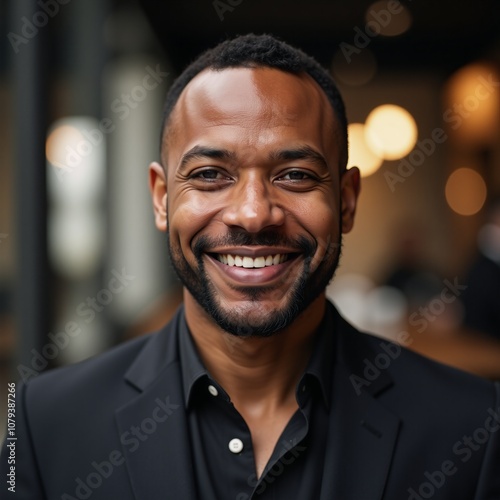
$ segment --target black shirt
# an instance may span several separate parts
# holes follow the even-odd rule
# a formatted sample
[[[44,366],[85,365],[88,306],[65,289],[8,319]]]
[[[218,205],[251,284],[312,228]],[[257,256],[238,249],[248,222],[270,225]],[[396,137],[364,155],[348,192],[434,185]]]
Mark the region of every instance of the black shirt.
[[[296,388],[296,398],[299,407],[288,423],[279,439],[261,477],[257,479],[250,431],[243,418],[233,405],[228,394],[210,375],[203,365],[185,322],[180,324],[180,359],[182,368],[183,384],[192,450],[194,475],[200,500],[226,500],[318,498],[321,490],[325,449],[325,437],[328,431],[334,354],[332,315],[329,308],[316,334],[315,345],[307,367]]]

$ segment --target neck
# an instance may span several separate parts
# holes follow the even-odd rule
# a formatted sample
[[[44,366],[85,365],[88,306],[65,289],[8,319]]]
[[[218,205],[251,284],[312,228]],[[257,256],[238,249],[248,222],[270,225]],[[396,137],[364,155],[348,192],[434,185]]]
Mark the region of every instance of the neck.
[[[256,405],[265,407],[268,412],[278,408],[295,404],[295,388],[306,366],[311,354],[315,333],[325,312],[325,298],[322,294],[287,328],[267,338],[252,337],[248,338],[237,337],[220,329],[189,293],[185,290],[185,301],[186,319],[194,340],[203,362],[213,378],[227,391],[236,407],[242,408]]]

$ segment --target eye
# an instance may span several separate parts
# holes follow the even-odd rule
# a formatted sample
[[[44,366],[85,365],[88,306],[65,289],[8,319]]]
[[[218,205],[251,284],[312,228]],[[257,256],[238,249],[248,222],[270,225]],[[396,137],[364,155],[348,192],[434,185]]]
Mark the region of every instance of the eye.
[[[291,171],[280,177],[280,179],[290,181],[297,181],[302,180],[311,179],[311,176],[301,171]]]
[[[227,177],[222,174],[222,173],[215,169],[207,169],[194,173],[191,177],[194,179],[209,180],[207,181],[218,180],[227,179]]]
[[[224,188],[231,184],[232,180],[230,176],[225,171],[218,168],[208,167],[208,166],[201,169],[194,170],[189,176],[190,182],[194,188],[205,191],[209,190],[210,191]]]
[[[319,177],[309,170],[301,169],[291,169],[281,172],[275,179],[275,183],[282,188],[291,191],[300,191],[300,192],[312,190],[317,186],[320,181]]]
[[[293,183],[314,182],[318,180],[317,176],[313,172],[302,170],[294,169],[296,170],[289,170],[282,173],[278,176],[276,180],[282,182],[289,183]]]

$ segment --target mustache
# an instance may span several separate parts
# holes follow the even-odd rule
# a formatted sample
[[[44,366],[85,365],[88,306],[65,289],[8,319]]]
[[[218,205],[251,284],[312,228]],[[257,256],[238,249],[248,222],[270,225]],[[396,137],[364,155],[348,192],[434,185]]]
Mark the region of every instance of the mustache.
[[[314,255],[317,248],[316,242],[300,235],[296,238],[291,238],[273,231],[267,231],[254,234],[239,230],[230,230],[226,235],[216,238],[212,238],[205,235],[199,237],[193,245],[193,252],[197,259],[201,259],[202,255],[207,252],[208,249],[222,246],[282,246],[292,248],[305,255],[306,257]]]

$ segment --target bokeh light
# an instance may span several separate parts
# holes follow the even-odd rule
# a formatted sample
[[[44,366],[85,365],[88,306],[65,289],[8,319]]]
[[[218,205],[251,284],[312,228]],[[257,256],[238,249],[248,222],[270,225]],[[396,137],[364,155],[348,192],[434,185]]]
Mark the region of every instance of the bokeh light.
[[[99,129],[99,122],[95,118],[82,116],[64,117],[56,121],[49,130],[46,141],[46,156],[48,163],[47,175],[49,192],[51,199],[58,203],[70,205],[89,203],[100,199],[105,187],[106,135]]]
[[[348,125],[349,145],[349,157],[347,167],[357,166],[360,169],[361,175],[365,177],[370,175],[377,171],[382,164],[383,160],[370,149],[366,143],[365,138],[365,125],[360,123],[352,123]]]
[[[361,329],[366,329],[366,295],[375,287],[374,282],[364,275],[352,273],[338,276],[328,285],[326,292],[328,298],[334,302],[343,316],[349,321],[357,327]]]
[[[377,107],[371,112],[367,118],[365,128],[365,136],[367,144],[374,153],[383,158],[389,160],[396,160],[405,156],[412,150],[416,143],[418,134],[418,130],[415,120],[409,112],[400,106],[390,104],[386,104]]]
[[[498,142],[498,135],[500,127],[500,93],[496,83],[500,78],[499,72],[493,66],[486,63],[474,63],[460,69],[449,79],[445,92],[445,110],[443,114],[444,121],[448,124],[451,137],[463,144],[472,145],[480,145]]]
[[[445,190],[446,201],[452,210],[461,215],[468,216],[476,214],[483,206],[486,200],[487,192],[486,183],[480,174],[474,170],[469,168],[459,168],[450,175],[446,183]]]
[[[408,304],[406,299],[402,292],[394,287],[386,286],[380,286],[370,290],[366,297],[365,308],[366,319],[370,326],[370,330],[381,335],[385,336],[395,328],[402,326],[407,310]]]
[[[54,268],[62,275],[74,280],[83,279],[96,273],[101,262],[105,235],[105,219],[102,212],[102,204],[105,190],[106,172],[106,136],[100,128],[100,123],[94,117],[70,116],[56,121],[49,130],[46,141],[47,179],[49,205],[48,222],[48,243],[49,257]]]
[[[77,144],[84,139],[80,130],[76,127],[63,122],[58,125],[57,121],[48,134],[46,142],[46,159],[54,166],[60,168],[65,168],[67,165],[67,157],[68,152],[67,148]]]
[[[381,0],[370,5],[366,12],[365,17],[367,27],[376,33],[378,30],[380,35],[389,37],[400,35],[405,32],[411,27],[412,21],[412,16],[409,10],[401,2],[393,0]]]
[[[60,274],[74,280],[83,279],[95,273],[101,261],[105,232],[104,219],[100,211],[96,209],[85,209],[73,205],[62,210],[52,210],[48,219],[48,241],[49,253],[52,265]]]

